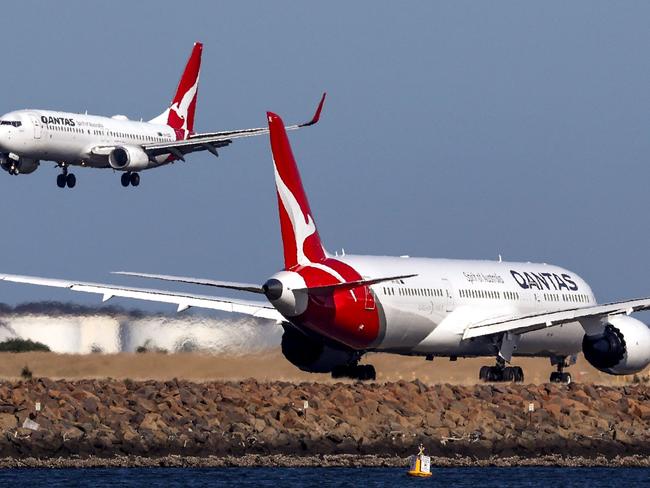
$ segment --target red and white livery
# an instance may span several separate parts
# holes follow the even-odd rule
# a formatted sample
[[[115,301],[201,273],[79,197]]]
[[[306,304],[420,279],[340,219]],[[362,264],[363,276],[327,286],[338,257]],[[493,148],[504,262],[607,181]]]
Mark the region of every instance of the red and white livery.
[[[650,329],[643,323],[629,315],[636,311],[650,309],[650,298],[598,304],[588,284],[575,273],[551,264],[377,256],[332,255],[325,250],[296,165],[282,120],[276,114],[268,113],[285,267],[260,285],[154,274],[121,272],[127,275],[237,290],[264,295],[267,301],[243,300],[160,290],[12,275],[0,275],[0,280],[66,288],[103,295],[103,299],[123,297],[177,304],[179,311],[194,307],[222,310],[272,319],[283,325],[282,349],[287,359],[304,371],[331,373],[335,377],[375,379],[373,366],[359,364],[360,357],[369,352],[383,352],[427,357],[495,357],[496,365],[481,367],[480,378],[487,381],[524,381],[521,367],[508,365],[515,356],[547,356],[558,369],[551,374],[551,381],[568,382],[572,378],[564,369],[580,351],[594,367],[611,374],[628,374],[643,370],[650,362]]]
[[[147,122],[128,120],[126,116],[116,115],[109,117],[35,109],[13,111],[0,117],[0,167],[13,175],[33,173],[43,160],[54,161],[62,170],[57,179],[57,185],[62,188],[76,186],[76,176],[69,170],[70,166],[105,168],[122,172],[121,181],[123,186],[138,186],[140,182],[140,172],[180,160],[184,161],[186,154],[198,151],[208,151],[218,157],[218,149],[227,146],[235,139],[269,133],[267,127],[206,133],[194,133],[194,121],[197,102],[202,50],[202,43],[195,43],[171,104],[163,113]],[[315,124],[318,120],[324,99],[324,94],[315,115],[308,123],[286,127],[294,129]]]

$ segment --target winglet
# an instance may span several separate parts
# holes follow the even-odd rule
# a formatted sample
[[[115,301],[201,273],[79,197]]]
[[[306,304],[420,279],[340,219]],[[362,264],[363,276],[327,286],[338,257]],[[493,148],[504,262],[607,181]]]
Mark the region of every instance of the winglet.
[[[310,121],[299,125],[299,127],[305,127],[309,126],[314,125],[319,122],[320,117],[326,96],[326,92],[324,92],[318,105],[316,111],[314,115]]]

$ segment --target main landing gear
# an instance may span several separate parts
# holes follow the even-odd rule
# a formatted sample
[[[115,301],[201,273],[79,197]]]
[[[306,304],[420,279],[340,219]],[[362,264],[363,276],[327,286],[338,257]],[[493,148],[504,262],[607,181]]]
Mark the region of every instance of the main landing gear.
[[[479,375],[479,380],[486,382],[524,382],[524,374],[521,367],[506,367],[504,359],[498,358],[495,366],[484,366],[480,368]]]
[[[57,186],[60,188],[65,188],[66,186],[70,188],[74,188],[76,184],[76,177],[73,173],[69,173],[66,165],[60,165],[62,169],[62,173],[57,176]]]
[[[550,383],[560,383],[569,384],[573,381],[570,373],[564,371],[564,368],[570,365],[566,357],[559,357],[557,358],[551,358],[551,364],[557,366],[557,371],[552,372],[550,376]]]
[[[140,177],[138,173],[128,172],[121,174],[121,183],[123,187],[125,187],[129,186],[129,184],[135,187],[137,187],[140,183]]]
[[[347,378],[361,380],[361,381],[368,380],[376,380],[376,372],[374,366],[370,365],[362,365],[354,364],[352,365],[344,365],[335,367],[331,372],[332,378],[338,379],[339,378]]]

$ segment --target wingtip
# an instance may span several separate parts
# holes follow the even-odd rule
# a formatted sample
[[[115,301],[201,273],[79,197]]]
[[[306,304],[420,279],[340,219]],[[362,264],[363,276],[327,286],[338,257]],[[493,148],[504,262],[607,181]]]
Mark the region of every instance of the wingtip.
[[[319,122],[321,114],[324,104],[326,98],[327,92],[324,92],[322,96],[315,112],[314,115],[310,121],[304,124],[304,126],[310,126],[315,124]]]

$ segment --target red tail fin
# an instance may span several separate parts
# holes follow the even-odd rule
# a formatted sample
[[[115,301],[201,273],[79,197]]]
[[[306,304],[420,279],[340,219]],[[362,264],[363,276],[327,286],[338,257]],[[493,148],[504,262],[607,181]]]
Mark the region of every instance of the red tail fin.
[[[270,134],[270,138],[275,170],[275,177],[280,217],[281,231],[284,251],[285,269],[289,269],[297,265],[323,261],[326,257],[326,253],[323,247],[310,209],[309,204],[291,148],[282,119],[274,113],[267,112]]]
[[[149,122],[154,123],[165,124],[175,129],[185,139],[193,130],[194,120],[198,89],[202,50],[203,44],[196,41],[179,83],[176,93],[169,108],[165,112]]]

